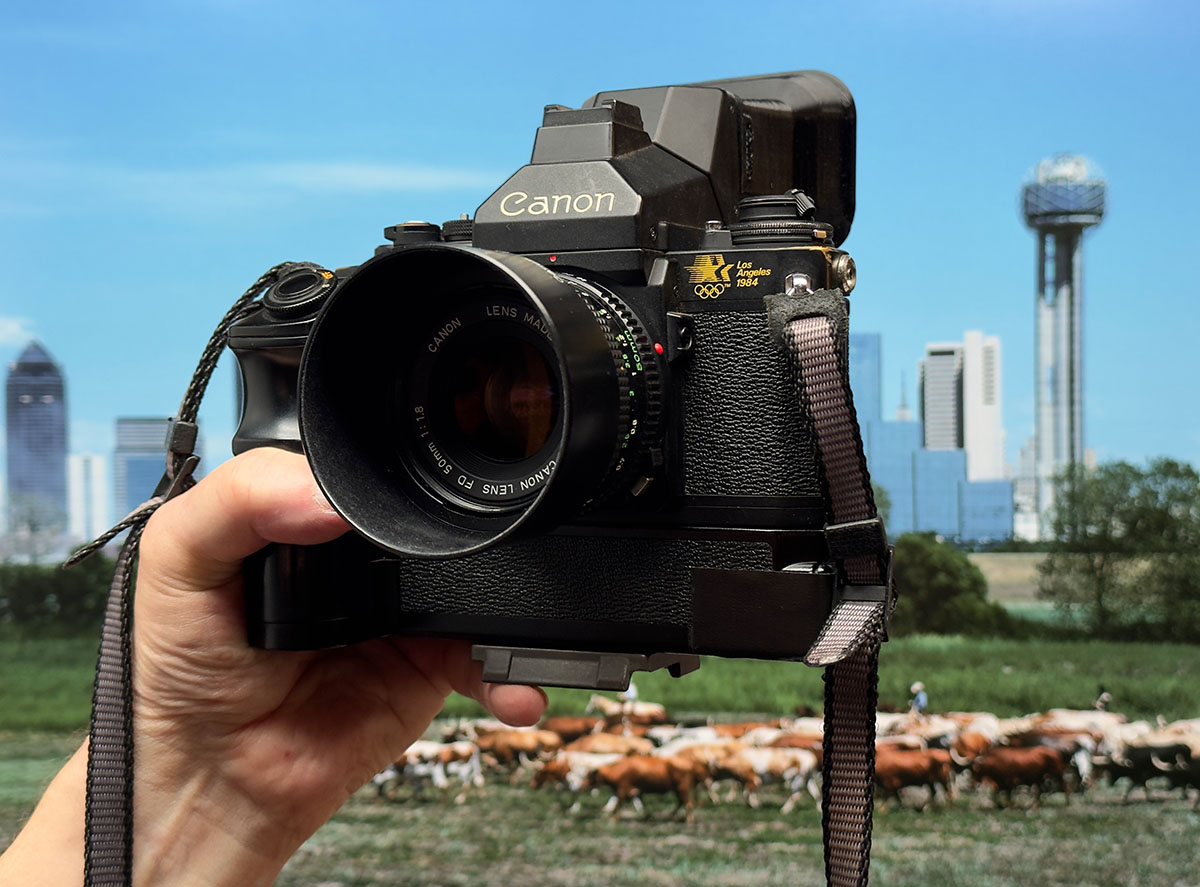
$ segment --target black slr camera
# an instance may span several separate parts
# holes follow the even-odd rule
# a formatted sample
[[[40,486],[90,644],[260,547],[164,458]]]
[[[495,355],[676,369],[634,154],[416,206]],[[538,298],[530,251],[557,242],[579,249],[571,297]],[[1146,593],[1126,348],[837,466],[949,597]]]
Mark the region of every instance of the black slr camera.
[[[229,336],[243,379],[244,408],[233,451],[267,445],[305,452],[323,493],[357,532],[325,546],[272,546],[246,566],[250,641],[266,648],[311,649],[393,634],[471,638],[488,680],[606,688],[624,687],[632,670],[668,667],[677,675],[696,667],[698,654],[796,660],[809,648],[830,610],[835,585],[822,532],[827,511],[810,428],[802,418],[787,357],[768,332],[764,295],[800,289],[852,290],[854,262],[836,247],[848,234],[854,211],[855,109],[849,90],[830,74],[806,71],[678,86],[600,93],[579,109],[547,106],[529,163],[480,205],[474,219],[396,225],[368,262],[335,272],[302,264],[283,276]]]

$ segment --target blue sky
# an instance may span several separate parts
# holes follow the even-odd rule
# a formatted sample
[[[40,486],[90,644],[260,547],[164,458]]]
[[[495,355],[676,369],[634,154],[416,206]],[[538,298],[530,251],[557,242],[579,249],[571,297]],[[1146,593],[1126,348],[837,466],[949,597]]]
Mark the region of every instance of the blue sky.
[[[846,247],[859,264],[851,328],[883,334],[885,413],[898,404],[902,372],[913,403],[917,362],[926,342],[959,339],[968,328],[1002,337],[1008,456],[1032,433],[1035,242],[1017,212],[1020,185],[1040,159],[1063,150],[1086,154],[1109,180],[1108,215],[1085,241],[1085,436],[1101,460],[1170,456],[1200,464],[1200,401],[1193,378],[1200,323],[1196,262],[1200,235],[1200,191],[1197,170],[1200,16],[1194,3],[1063,0],[655,4],[311,2],[212,0],[95,3],[7,1],[0,13],[0,251],[6,278],[0,293],[0,359],[8,363],[31,335],[39,338],[67,371],[72,451],[108,452],[114,416],[174,413],[204,341],[227,306],[266,268],[286,258],[349,266],[369,257],[385,225],[417,217],[441,221],[473,209],[527,159],[545,103],[578,105],[596,91],[811,68],[829,70],[851,87],[858,109],[858,213]],[[225,455],[234,425],[232,374],[226,365],[215,378],[203,422],[210,462]]]

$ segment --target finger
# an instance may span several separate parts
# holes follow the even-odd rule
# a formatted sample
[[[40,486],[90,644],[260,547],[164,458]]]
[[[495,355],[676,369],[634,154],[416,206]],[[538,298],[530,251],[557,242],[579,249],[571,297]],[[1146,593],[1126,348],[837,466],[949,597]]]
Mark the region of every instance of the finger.
[[[323,497],[303,456],[273,448],[255,448],[221,465],[185,494],[162,505],[149,522],[142,545],[141,561],[169,586],[182,591],[217,588],[240,574],[241,560],[272,541],[308,545],[331,541],[349,528]]]
[[[547,702],[546,694],[540,688],[531,686],[490,684],[482,680],[482,664],[470,658],[470,643],[429,638],[394,638],[390,641],[433,684],[440,687],[444,695],[451,690],[479,702],[494,716],[503,722],[516,726],[535,724],[544,713]]]
[[[546,694],[540,687],[517,685],[483,684],[480,701],[491,714],[502,722],[514,726],[527,726],[537,723],[545,712],[547,704]]]

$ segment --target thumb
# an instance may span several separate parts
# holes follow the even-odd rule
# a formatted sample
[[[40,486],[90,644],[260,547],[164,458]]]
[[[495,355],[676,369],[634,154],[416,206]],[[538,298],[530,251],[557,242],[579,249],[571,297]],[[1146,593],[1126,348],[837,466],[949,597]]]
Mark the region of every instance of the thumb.
[[[253,449],[222,464],[190,490],[161,506],[149,521],[141,546],[139,573],[155,576],[163,585],[181,591],[213,589],[224,585],[240,575],[242,560],[272,541],[308,545],[334,540],[349,528],[321,495],[304,456],[267,447]]]

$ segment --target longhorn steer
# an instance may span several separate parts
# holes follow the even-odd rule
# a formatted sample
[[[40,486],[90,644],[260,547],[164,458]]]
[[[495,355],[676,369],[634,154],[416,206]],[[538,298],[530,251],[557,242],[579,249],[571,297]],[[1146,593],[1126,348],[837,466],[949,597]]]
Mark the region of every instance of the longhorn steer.
[[[582,716],[555,716],[547,718],[540,725],[541,729],[551,731],[558,734],[564,744],[599,730],[603,724],[603,719],[597,716],[586,715]]]
[[[686,819],[689,823],[694,821],[692,789],[696,782],[706,777],[708,769],[701,763],[678,757],[630,756],[596,769],[585,782],[583,786],[609,786],[614,794],[604,809],[614,816],[625,802],[632,799],[637,806],[641,806],[640,795],[652,793],[674,793],[678,803],[672,812],[672,817],[682,808],[686,808]]]
[[[527,763],[530,759],[554,752],[562,746],[562,741],[558,734],[547,730],[526,730],[508,729],[485,734],[478,738],[477,744],[481,752],[491,755],[501,766],[510,767],[514,765]]]
[[[936,796],[937,785],[941,785],[948,802],[952,804],[955,798],[951,752],[941,749],[907,749],[878,745],[875,763],[875,783],[881,792],[881,796],[892,795],[902,805],[901,790],[907,787],[928,787],[929,797],[923,806],[933,802]]]
[[[791,811],[804,790],[810,794],[819,807],[821,793],[816,781],[820,762],[814,751],[803,749],[745,747],[711,764],[714,779],[733,778],[742,784],[748,804],[753,807],[759,806],[757,791],[763,784],[783,784],[790,794],[780,809],[785,814]]]
[[[570,794],[571,802],[568,812],[573,813],[577,812],[580,806],[580,794],[593,772],[601,767],[621,760],[624,756],[620,754],[596,754],[585,752],[560,751],[555,757],[544,763],[531,779],[531,788],[537,789],[546,784],[554,785]]]
[[[612,753],[627,755],[650,755],[654,749],[654,744],[648,739],[637,737],[606,733],[596,733],[583,736],[563,747],[564,751],[578,751],[605,754]]]
[[[1148,781],[1157,777],[1172,779],[1172,788],[1178,787],[1172,776],[1187,770],[1192,763],[1192,751],[1187,743],[1128,744],[1120,751],[1097,763],[1096,768],[1107,775],[1112,785],[1121,779],[1128,779],[1130,783],[1123,798],[1126,803],[1135,789],[1139,787],[1149,796]]]
[[[1038,805],[1041,793],[1045,789],[1063,791],[1069,804],[1070,786],[1064,781],[1065,761],[1063,755],[1057,750],[1046,747],[1018,748],[998,747],[975,759],[971,766],[972,777],[976,785],[983,783],[993,786],[993,800],[998,803],[998,796],[1002,791],[1010,804],[1013,790],[1021,786],[1029,786],[1034,794],[1033,807]]]
[[[594,693],[590,698],[585,712],[600,711],[609,721],[618,721],[625,720],[633,724],[652,725],[666,723],[668,719],[665,707],[661,704],[637,701],[623,703]]]

